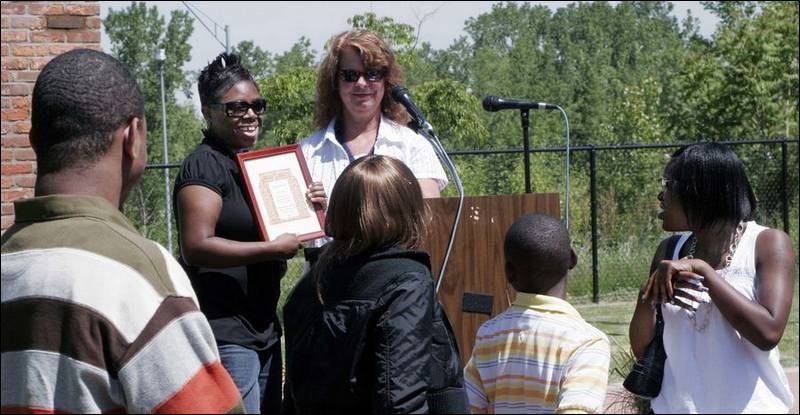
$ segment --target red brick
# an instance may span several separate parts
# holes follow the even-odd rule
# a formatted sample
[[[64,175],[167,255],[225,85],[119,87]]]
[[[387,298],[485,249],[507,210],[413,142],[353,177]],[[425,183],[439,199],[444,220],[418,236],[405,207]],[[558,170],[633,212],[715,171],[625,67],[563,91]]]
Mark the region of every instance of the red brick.
[[[67,32],[67,41],[70,43],[99,43],[101,39],[101,35],[99,31],[95,30],[71,30]]]
[[[31,148],[18,148],[13,151],[14,153],[14,159],[17,161],[36,161],[36,155]]]
[[[12,109],[2,109],[0,119],[2,119],[2,122],[16,121],[20,121],[29,119],[30,111],[26,110]]]
[[[18,83],[8,84],[10,83],[5,83],[0,86],[0,93],[4,96],[19,96],[30,95],[32,92],[33,86],[32,84]]]
[[[1,9],[3,15],[25,14],[25,6],[26,6],[25,2],[12,2],[8,1],[2,3]]]
[[[6,70],[2,70],[2,72],[0,72],[0,79],[1,79],[3,84],[4,84],[10,81],[10,72]]]
[[[14,132],[18,134],[27,134],[30,132],[31,124],[29,121],[21,121],[16,123],[14,127]]]
[[[28,42],[28,30],[2,30],[2,33],[0,34],[0,38],[4,43],[6,42],[10,43],[15,42]]]
[[[31,106],[31,97],[16,97],[12,99],[12,104],[13,108],[18,109],[30,110]]]
[[[20,82],[35,82],[39,75],[40,71],[15,71],[15,81]]]
[[[11,98],[6,97],[2,97],[2,98],[0,101],[0,108],[6,109],[12,107],[12,103]]]
[[[86,17],[80,16],[58,15],[53,16],[47,16],[47,22],[46,27],[50,29],[82,29],[86,28]]]
[[[3,163],[1,168],[2,172],[2,175],[27,174],[33,173],[33,163],[27,162],[21,163]]]
[[[100,8],[99,4],[88,4],[86,5],[67,5],[66,10],[66,14],[76,16],[100,16]]]
[[[89,29],[101,30],[102,21],[100,17],[87,17],[86,20],[86,28]]]
[[[3,216],[8,215],[13,215],[14,213],[14,208],[12,203],[2,203],[2,214]]]
[[[63,4],[52,4],[32,2],[32,4],[30,4],[28,12],[33,15],[57,15],[64,14],[64,8]]]
[[[14,216],[8,215],[10,216],[3,215],[0,224],[1,229],[4,231],[9,228],[14,224]]]
[[[66,30],[47,30],[45,31],[31,32],[31,42],[36,43],[64,43],[67,37]]]
[[[14,186],[15,181],[15,177],[13,176],[2,176],[2,178],[0,178],[0,187],[3,189],[9,189]]]
[[[13,154],[11,150],[3,148],[1,154],[2,154],[1,159],[2,157],[2,161],[11,161],[13,158]],[[3,176],[4,179],[7,176]]]
[[[75,49],[77,46],[73,44],[58,44],[54,45],[50,45],[50,55],[53,56],[57,56],[64,53],[69,51]]]
[[[3,56],[9,56],[10,54],[10,48],[7,44],[4,44],[0,45],[0,55]]]
[[[2,136],[2,145],[4,148],[11,147],[31,147],[30,141],[28,135],[12,134],[14,135]]]
[[[13,55],[17,57],[30,56],[49,56],[50,52],[50,48],[46,46],[40,45],[35,46],[31,45],[19,45],[12,48]]]
[[[44,17],[36,16],[5,16],[7,19],[3,19],[3,28],[17,28],[37,30],[44,29],[46,26],[46,20]]]
[[[49,57],[37,57],[31,58],[31,69],[39,71],[54,57],[50,56],[47,56]]]
[[[8,110],[2,109],[0,119],[2,119],[2,122],[27,120],[28,118],[29,120],[30,112],[26,110],[10,109]]]
[[[20,187],[27,188],[34,188],[36,183],[36,178],[37,176],[33,174],[27,175],[19,175],[13,176],[15,184]]]
[[[31,58],[19,58],[11,57],[3,60],[1,65],[2,69],[12,70],[26,70],[30,68],[31,62]]]
[[[33,197],[34,189],[6,189],[2,190],[2,202],[11,202],[15,200]]]

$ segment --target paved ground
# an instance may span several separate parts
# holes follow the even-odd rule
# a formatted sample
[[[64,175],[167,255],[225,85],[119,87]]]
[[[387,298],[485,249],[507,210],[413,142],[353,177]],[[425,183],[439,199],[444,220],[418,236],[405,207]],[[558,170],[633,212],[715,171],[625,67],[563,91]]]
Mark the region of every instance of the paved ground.
[[[800,371],[796,366],[795,368],[786,368],[786,374],[794,395],[794,407],[789,413],[798,414],[800,407],[799,379]],[[614,404],[615,399],[618,399],[622,390],[622,386],[621,383],[609,385],[604,413],[619,413],[621,410],[621,405],[617,404]]]

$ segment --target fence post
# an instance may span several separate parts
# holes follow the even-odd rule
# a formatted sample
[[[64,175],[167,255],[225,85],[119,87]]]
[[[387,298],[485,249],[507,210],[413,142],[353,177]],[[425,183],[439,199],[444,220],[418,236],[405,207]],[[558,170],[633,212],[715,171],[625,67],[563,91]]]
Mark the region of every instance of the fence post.
[[[598,260],[598,254],[597,209],[597,195],[596,172],[596,155],[595,146],[591,145],[589,150],[590,162],[590,199],[591,221],[591,236],[592,258],[592,301],[599,304],[599,283]]]
[[[783,227],[785,233],[789,234],[789,214],[788,189],[787,191],[788,183],[788,160],[787,137],[783,137],[781,144],[782,166],[782,205]]]

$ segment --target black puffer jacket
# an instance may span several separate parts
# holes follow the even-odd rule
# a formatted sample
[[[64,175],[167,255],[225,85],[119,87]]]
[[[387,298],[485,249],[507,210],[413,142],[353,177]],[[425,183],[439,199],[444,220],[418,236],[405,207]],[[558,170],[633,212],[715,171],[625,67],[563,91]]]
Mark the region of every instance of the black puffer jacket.
[[[441,306],[435,299],[428,255],[422,252],[393,248],[388,250],[354,259],[324,274],[323,305],[318,300],[316,287],[310,275],[303,277],[291,294],[284,309],[286,345],[286,373],[284,413],[337,412],[388,413],[467,412],[466,396],[463,389],[463,376],[454,335]]]

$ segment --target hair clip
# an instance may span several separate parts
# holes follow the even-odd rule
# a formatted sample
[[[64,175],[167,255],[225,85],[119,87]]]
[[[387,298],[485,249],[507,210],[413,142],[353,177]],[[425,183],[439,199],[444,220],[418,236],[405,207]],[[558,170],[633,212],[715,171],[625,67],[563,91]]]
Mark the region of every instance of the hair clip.
[[[226,61],[224,56],[221,56],[221,65],[223,69],[226,67]]]

